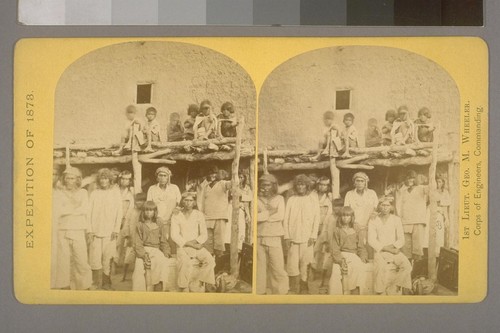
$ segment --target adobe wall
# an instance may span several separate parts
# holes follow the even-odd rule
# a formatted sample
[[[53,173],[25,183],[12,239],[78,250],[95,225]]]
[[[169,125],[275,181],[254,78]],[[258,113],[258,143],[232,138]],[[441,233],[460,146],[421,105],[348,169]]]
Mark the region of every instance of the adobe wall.
[[[237,110],[246,117],[246,136],[252,139],[249,128],[255,126],[256,92],[252,80],[241,66],[231,59],[210,49],[185,43],[169,42],[133,42],[114,45],[102,48],[85,55],[68,67],[59,80],[55,97],[55,126],[54,139],[55,143],[64,145],[68,142],[103,144],[119,143],[125,122],[124,110],[127,105],[136,103],[136,83],[154,81],[152,103],[158,110],[158,119],[166,132],[170,112],[180,112],[182,120],[187,117],[186,110],[190,103],[199,103],[204,99],[211,100],[215,111],[219,112],[221,104],[227,101],[233,102]],[[141,105],[140,110],[141,117],[149,105]]]
[[[274,70],[265,81],[259,96],[259,145],[295,149],[316,149],[323,129],[322,114],[327,110],[334,110],[335,89],[347,88],[352,89],[352,101],[351,112],[356,116],[355,125],[359,132],[361,141],[364,146],[364,133],[369,118],[377,118],[380,129],[385,122],[384,118],[386,110],[395,109],[402,104],[407,105],[414,119],[418,111],[424,105],[431,110],[434,120],[441,122],[442,132],[440,140],[453,150],[458,150],[460,99],[456,84],[443,68],[426,58],[411,52],[394,48],[371,46],[349,46],[326,48],[308,52],[290,59]],[[344,112],[337,112],[336,123],[341,127]]]

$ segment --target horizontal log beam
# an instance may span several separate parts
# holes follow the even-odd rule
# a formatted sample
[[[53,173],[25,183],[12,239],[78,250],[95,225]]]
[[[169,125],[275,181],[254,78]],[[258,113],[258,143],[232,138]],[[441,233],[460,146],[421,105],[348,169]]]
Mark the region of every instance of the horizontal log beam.
[[[167,159],[144,159],[139,161],[142,163],[160,164],[175,164],[176,162],[175,160]]]
[[[210,139],[206,140],[179,141],[163,143],[159,144],[153,144],[153,147],[160,148],[183,148],[188,146],[197,147],[205,147],[211,144],[219,145],[228,144],[232,144],[236,143],[236,138],[231,137],[231,138]]]
[[[358,154],[363,154],[378,153],[386,151],[387,152],[393,152],[404,151],[408,149],[418,150],[419,149],[432,148],[432,142],[430,143],[426,143],[412,144],[400,146],[393,145],[393,146],[366,147],[360,148],[354,148],[354,147],[349,149],[350,152]]]
[[[160,149],[165,148],[183,148],[187,146],[200,147],[205,147],[211,144],[221,145],[224,144],[233,144],[236,142],[236,138],[231,137],[229,138],[222,138],[203,140],[176,141],[172,142],[160,143],[152,143],[152,147]],[[72,150],[86,151],[91,150],[116,149],[120,146],[116,144],[112,145],[86,144],[69,144],[69,148]],[[67,145],[55,144],[53,149],[65,149]]]
[[[417,156],[413,157],[398,159],[370,159],[363,162],[368,165],[390,167],[404,166],[403,167],[414,165],[430,165],[432,158],[431,156]],[[438,163],[448,162],[452,161],[452,154],[439,154],[438,157]]]
[[[94,156],[80,157],[70,157],[69,164],[100,164],[129,163],[133,160],[130,154],[125,156],[114,156],[98,157]],[[54,165],[66,165],[66,159],[64,158],[54,158]]]
[[[267,156],[270,157],[286,157],[290,156],[307,155],[314,154],[314,151],[310,151],[302,150],[304,151],[286,150],[267,150]],[[263,151],[259,151],[259,155],[263,155]]]
[[[370,156],[367,154],[363,154],[361,155],[352,157],[347,159],[341,160],[337,160],[336,162],[338,167],[341,167],[342,165],[346,165],[361,161],[369,158]]]
[[[339,165],[339,168],[345,169],[366,170],[370,170],[374,169],[374,166],[370,165],[358,164],[346,164],[341,167]]]
[[[417,156],[413,157],[396,159],[373,159],[371,158],[363,160],[363,164],[359,164],[345,163],[341,160],[337,162],[337,167],[341,169],[355,169],[370,170],[377,166],[392,167],[416,165],[429,165],[431,162],[431,156]],[[288,162],[279,164],[275,163],[268,163],[268,171],[290,170],[304,170],[327,169],[330,167],[329,161],[323,161],[319,162],[314,162],[296,163]],[[452,161],[452,154],[440,154],[438,157],[438,163],[448,162]],[[259,171],[262,171],[262,165],[259,165]]]

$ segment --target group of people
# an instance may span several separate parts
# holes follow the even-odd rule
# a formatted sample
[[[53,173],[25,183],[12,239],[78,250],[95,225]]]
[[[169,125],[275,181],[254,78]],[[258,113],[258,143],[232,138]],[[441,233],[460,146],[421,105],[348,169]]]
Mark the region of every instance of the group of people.
[[[82,170],[69,165],[54,182],[53,211],[52,288],[81,290],[90,289],[112,290],[111,273],[113,268],[123,266],[123,281],[127,278],[128,269],[133,265],[132,290],[152,290],[159,291],[172,290],[201,292],[214,289],[216,259],[225,252],[225,243],[229,243],[231,228],[226,226],[231,219],[231,182],[226,171],[213,166],[206,175],[181,194],[179,187],[171,182],[172,171],[163,165],[155,171],[156,183],[150,186],[147,192],[134,191],[131,171],[104,168],[100,169],[92,180],[82,178]],[[250,204],[253,198],[246,174],[241,174],[238,198],[240,202],[239,217],[239,239],[241,243],[245,240],[245,231],[251,223]],[[173,274],[177,276],[174,288],[170,278]]]
[[[223,103],[220,109],[220,113],[217,116],[214,112],[212,104],[209,100],[203,100],[200,105],[194,104],[188,105],[187,112],[188,117],[182,122],[179,113],[175,112],[171,113],[169,123],[166,132],[157,119],[157,109],[152,106],[147,108],[145,112],[145,119],[140,118],[136,105],[128,105],[125,110],[126,121],[121,139],[121,143],[119,149],[114,152],[116,156],[122,154],[123,150],[134,151],[143,151],[147,152],[152,151],[153,144],[160,144],[166,142],[189,140],[201,140],[226,137],[236,137],[236,128],[238,124],[234,105],[230,102]]]
[[[283,195],[279,194],[278,178],[268,173],[259,177],[257,229],[257,294],[308,294],[313,272],[321,273],[321,288],[327,272],[332,271],[327,288],[329,294],[359,294],[365,287],[366,261],[373,259],[374,292],[378,294],[399,294],[411,291],[412,285],[411,273],[413,263],[422,259],[428,219],[428,186],[417,183],[418,175],[414,170],[408,170],[403,183],[390,187],[380,198],[369,186],[369,176],[363,172],[356,172],[352,178],[354,188],[346,193],[344,199],[334,199],[330,193],[331,183],[330,178],[302,174],[294,177],[291,189]],[[444,226],[448,221],[447,211],[450,201],[443,176],[438,176],[436,180],[438,187],[438,209],[437,224],[439,229],[437,247],[444,246]]]
[[[433,135],[436,127],[431,121],[431,113],[429,109],[425,107],[421,108],[418,112],[418,119],[412,120],[409,114],[408,107],[404,106],[400,106],[397,111],[393,110],[388,110],[385,115],[385,122],[381,129],[378,126],[377,119],[371,117],[368,121],[368,126],[365,132],[365,147],[389,146],[394,145],[404,145],[421,142],[425,143],[433,141]],[[321,156],[338,157],[348,158],[350,155],[349,149],[360,146],[358,131],[354,125],[355,116],[351,113],[344,114],[343,119],[344,128],[339,129],[334,123],[334,111],[326,111],[323,115],[323,121],[325,129],[317,155],[312,158],[317,161]]]

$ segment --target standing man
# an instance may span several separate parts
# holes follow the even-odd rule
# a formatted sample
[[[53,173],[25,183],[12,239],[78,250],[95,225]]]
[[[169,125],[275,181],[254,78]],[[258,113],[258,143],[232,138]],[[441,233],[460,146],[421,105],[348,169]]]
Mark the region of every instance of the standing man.
[[[283,197],[277,194],[278,188],[278,184],[276,179],[273,175],[265,174],[259,178],[257,233],[257,294],[265,294],[267,289],[270,289],[272,294],[287,294],[289,287],[288,275],[285,269],[282,239],[284,234],[283,221],[285,210],[285,203]]]
[[[379,206],[380,214],[369,222],[368,233],[368,242],[375,252],[374,259],[374,289],[377,294],[400,294],[402,288],[412,289],[411,274],[412,267],[407,257],[400,251],[405,243],[405,238],[403,230],[403,226],[399,217],[391,213],[393,197],[381,197]]]
[[[423,248],[424,232],[428,218],[427,213],[428,187],[423,185],[419,185],[417,181],[417,173],[413,170],[408,170],[405,181],[403,185],[397,193],[397,200],[396,205],[397,209],[397,213],[401,218],[404,230],[405,240],[405,245],[402,251],[409,259],[420,260],[423,256]]]
[[[305,175],[302,174],[295,177],[294,182],[294,194],[288,200],[285,211],[284,222],[284,233],[285,245],[288,249],[287,260],[287,271],[290,278],[290,292],[308,294],[308,272],[309,266],[313,261],[313,247],[318,234],[320,215],[320,208],[317,194],[311,194],[311,180]]]
[[[206,179],[201,185],[201,194],[203,195],[202,204],[204,214],[205,214],[208,236],[205,246],[210,253],[218,256],[222,255],[225,249],[224,242],[224,234],[225,226],[228,221],[229,203],[228,197],[231,186],[231,181],[227,180],[228,176],[227,172],[224,170],[219,170],[216,166],[212,166]]]
[[[378,204],[378,200],[376,192],[368,188],[369,177],[363,172],[358,172],[353,175],[352,180],[354,185],[354,189],[348,191],[345,197],[344,206],[349,206],[354,210],[355,216],[355,222],[359,228],[360,238],[365,245],[366,243],[368,222],[375,212]],[[368,252],[370,258],[372,257],[371,248]]]
[[[169,223],[174,210],[180,201],[181,197],[180,191],[177,185],[171,183],[171,179],[172,173],[168,167],[162,166],[157,169],[155,175],[158,183],[149,187],[147,194],[147,201],[153,201],[157,205],[158,211],[158,217],[162,223]]]
[[[147,201],[152,201],[157,205],[158,213],[158,224],[165,226],[165,234],[168,240],[169,245],[172,250],[172,254],[175,254],[175,248],[170,237],[171,219],[173,213],[181,199],[181,194],[177,185],[171,183],[172,172],[168,167],[162,166],[157,169],[155,173],[157,181],[157,184],[150,186],[147,193]]]
[[[97,288],[111,289],[111,281],[110,277],[111,267],[111,261],[116,255],[116,242],[122,221],[123,208],[122,207],[122,199],[120,193],[116,188],[112,187],[112,171],[106,168],[98,170],[97,179],[97,188],[91,193],[89,201],[89,211],[90,227],[89,240],[90,244],[89,257],[90,264],[93,272],[93,280]]]
[[[73,167],[69,167],[63,172],[61,188],[54,189],[54,195],[53,200],[54,204],[53,213],[56,232],[53,240],[56,244],[56,256],[51,259],[55,262],[55,268],[52,288],[73,289],[81,290],[90,288],[92,283],[92,272],[88,261],[86,240],[85,235],[89,228],[87,217],[88,203],[88,195],[86,190],[81,188],[82,175],[79,169]]]

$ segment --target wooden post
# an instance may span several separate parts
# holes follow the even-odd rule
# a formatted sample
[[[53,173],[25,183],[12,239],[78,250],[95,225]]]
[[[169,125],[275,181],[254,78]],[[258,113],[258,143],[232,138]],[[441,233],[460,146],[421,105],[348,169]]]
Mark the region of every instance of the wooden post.
[[[66,164],[66,168],[70,167],[70,148],[68,143],[65,148],[65,152],[66,156],[65,155]]]
[[[460,191],[458,179],[459,179],[459,174],[460,166],[459,161],[456,155],[454,155],[453,160],[448,163],[448,189],[452,199],[449,206],[448,215],[448,228],[444,230],[448,230],[448,239],[445,238],[445,246],[448,248],[453,248],[458,249],[459,229],[459,208],[455,199]]]
[[[337,199],[340,198],[340,174],[339,170],[336,165],[336,160],[334,157],[330,157],[330,165],[332,193],[333,199]]]
[[[130,140],[130,144],[132,155],[132,166],[133,170],[134,188],[134,193],[142,193],[142,164],[139,162],[138,153],[134,148],[134,146],[135,132],[134,134],[135,127],[133,124],[132,127]]]
[[[432,151],[432,160],[429,169],[429,192],[430,210],[429,231],[428,254],[428,278],[433,281],[437,281],[436,260],[436,229],[437,207],[437,195],[436,172],[438,156],[437,156],[439,136],[439,123],[434,132],[434,137]]]
[[[142,164],[139,162],[138,157],[138,153],[136,152],[132,152],[132,164],[133,170],[134,188],[134,192],[137,193],[141,193],[142,191]]]
[[[249,244],[253,244],[253,220],[254,208],[254,204],[253,197],[250,203],[250,222],[248,225],[248,230],[247,232],[248,238],[247,240]],[[249,185],[252,190],[254,194],[256,189],[255,182],[255,159],[251,158],[249,163]]]
[[[230,255],[230,265],[231,275],[237,279],[239,275],[238,245],[239,231],[238,223],[239,223],[240,200],[239,177],[239,164],[241,149],[241,142],[244,125],[244,117],[241,117],[236,128],[237,133],[236,140],[235,155],[232,164],[232,188],[231,192],[232,196],[232,209],[231,232]]]
[[[263,162],[262,160],[263,169],[263,173],[265,174],[269,174],[268,167],[268,151],[266,147],[263,152],[263,158],[262,156]]]

